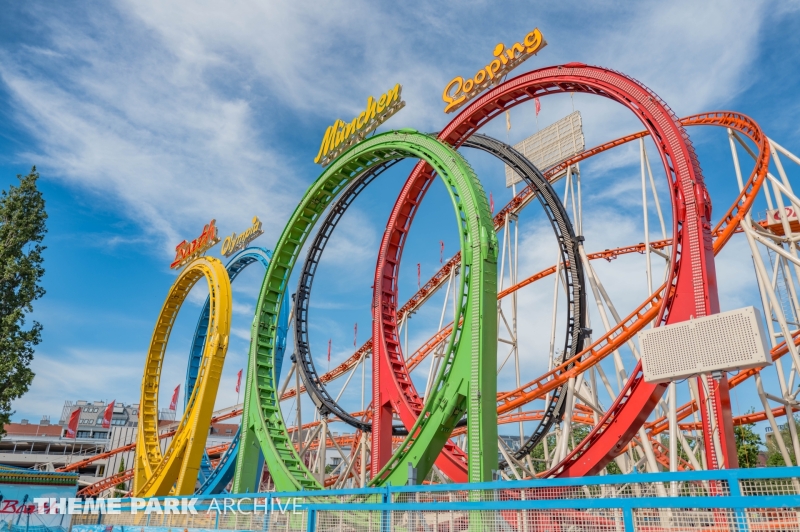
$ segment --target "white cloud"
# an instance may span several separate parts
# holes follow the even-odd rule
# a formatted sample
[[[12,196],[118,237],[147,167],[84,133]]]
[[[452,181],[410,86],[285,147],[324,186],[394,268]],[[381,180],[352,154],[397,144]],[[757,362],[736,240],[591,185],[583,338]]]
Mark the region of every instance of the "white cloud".
[[[56,413],[55,409],[63,405],[65,400],[75,401],[80,399],[109,401],[122,398],[117,395],[122,390],[129,390],[131,382],[140,383],[144,360],[139,352],[115,352],[84,349],[68,349],[59,356],[41,352],[33,359],[32,368],[36,375],[27,394],[13,403],[13,408],[24,415],[34,416],[44,413]],[[39,419],[34,417],[31,421]]]
[[[38,155],[51,172],[96,195],[97,201],[126,208],[148,233],[160,237],[164,254],[180,239],[190,237],[213,212],[223,223],[243,224],[252,212],[259,214],[274,239],[303,185],[313,174],[300,177],[291,171],[296,153],[287,154],[282,137],[293,124],[304,126],[311,117],[347,117],[360,111],[367,94],[379,93],[397,81],[404,82],[409,106],[392,123],[426,130],[443,125],[438,93],[449,75],[470,67],[487,52],[481,39],[463,39],[463,25],[475,25],[448,12],[447,22],[428,8],[387,9],[361,2],[337,2],[314,10],[297,3],[205,2],[201,7],[180,2],[122,1],[113,8],[62,21],[61,12],[37,10],[51,38],[37,47],[26,46],[0,56],[0,75],[13,96],[19,122],[27,124],[40,144]],[[678,110],[697,111],[726,100],[751,82],[741,74],[756,53],[753,44],[763,14],[759,4],[746,4],[734,10],[689,2],[677,2],[654,9],[606,6],[604,17],[617,22],[579,33],[559,23],[548,12],[531,13],[530,21],[544,28],[551,46],[525,68],[531,68],[569,55],[628,72],[652,86]],[[591,140],[631,128],[632,118],[625,112],[596,98],[580,97],[579,106],[587,115],[587,134]],[[492,12],[488,5],[462,6],[464,15]],[[519,121],[529,132],[533,125],[529,115]],[[730,39],[730,27],[737,27],[737,39]],[[458,38],[459,47],[442,46]],[[301,142],[313,150],[316,141]]]
[[[231,335],[242,340],[249,343],[250,339],[250,330],[245,328],[231,328]]]
[[[40,141],[44,169],[92,193],[101,208],[123,205],[148,233],[160,237],[163,253],[169,254],[176,241],[194,236],[213,214],[244,226],[254,211],[271,227],[286,214],[285,194],[295,191],[286,181],[276,188],[282,172],[272,153],[262,151],[254,141],[256,136],[250,105],[240,98],[227,98],[215,92],[204,80],[201,71],[177,73],[186,68],[162,49],[143,46],[127,51],[118,40],[94,40],[48,19],[54,34],[53,45],[59,56],[67,53],[71,60],[86,57],[88,64],[64,71],[61,63],[33,57],[23,52],[2,55],[0,75],[12,93],[20,121],[29,125]],[[142,40],[142,28],[130,28],[129,39]],[[26,68],[25,61],[30,60],[37,68]]]
[[[325,123],[359,113],[367,95],[381,93],[396,82],[403,83],[407,107],[389,124],[429,131],[441,128],[448,118],[441,114],[440,91],[449,77],[474,71],[489,54],[495,41],[516,39],[537,24],[551,44],[521,69],[577,60],[621,70],[651,87],[681,115],[721,107],[757,80],[749,71],[758,52],[758,37],[768,10],[762,3],[708,4],[684,1],[657,5],[577,4],[533,8],[525,2],[504,8],[501,19],[496,5],[476,3],[435,6],[423,3],[404,6],[339,1],[315,8],[293,3],[124,1],[64,17],[60,11],[35,10],[48,36],[41,44],[0,51],[0,77],[10,95],[15,119],[27,128],[39,145],[30,148],[48,171],[92,199],[100,209],[117,209],[137,222],[147,237],[158,239],[157,252],[169,257],[176,242],[193,236],[215,215],[222,235],[247,226],[254,213],[264,221],[266,242],[274,242],[306,185],[320,170],[308,163]],[[636,191],[637,147],[629,144],[584,165],[587,249],[591,251],[642,241]],[[355,207],[344,218],[324,255],[328,271],[342,274],[334,292],[355,278],[370,279],[381,228]],[[588,147],[642,127],[628,110],[598,97],[580,95],[545,98],[539,119],[542,127],[569,112],[573,103],[583,113]],[[539,288],[520,291],[521,348],[527,376],[541,371],[548,344],[552,281],[551,277]],[[48,411],[25,401],[62,402],[64,395],[115,389],[68,369],[87,363],[76,347],[67,365],[42,356],[37,381],[18,409]],[[594,264],[623,316],[644,298],[644,274],[640,256]],[[549,228],[531,231],[524,229],[520,272],[533,272],[552,264],[555,250]],[[525,137],[537,127],[530,106],[512,110],[513,136]],[[717,269],[728,279],[747,274],[732,252],[721,254]],[[137,362],[122,373],[138,381],[142,354],[109,353],[109,375],[124,356]],[[343,304],[316,285],[312,305],[317,309]],[[739,305],[740,292],[722,284],[723,305]],[[322,317],[312,328],[337,330],[337,324]],[[428,326],[412,330],[418,343],[431,335]],[[235,302],[236,314],[252,313],[252,303]],[[486,130],[503,138],[503,125],[498,120]],[[188,297],[196,306],[206,299],[200,289]],[[234,289],[237,296],[253,289],[254,280]],[[438,321],[438,308],[415,317]],[[232,333],[242,341],[249,332],[238,326]],[[601,209],[598,202],[614,198],[614,204]],[[631,194],[628,203],[619,203],[620,193]],[[592,314],[594,329],[600,331],[598,315]],[[349,343],[349,323],[340,335]]]
[[[363,270],[375,259],[377,247],[379,243],[376,228],[371,224],[370,220],[362,210],[355,207],[350,207],[337,226],[335,231],[329,241],[322,256],[321,264],[337,267],[343,267],[355,274],[354,268],[358,273],[365,273],[369,275],[371,271],[358,271]]]

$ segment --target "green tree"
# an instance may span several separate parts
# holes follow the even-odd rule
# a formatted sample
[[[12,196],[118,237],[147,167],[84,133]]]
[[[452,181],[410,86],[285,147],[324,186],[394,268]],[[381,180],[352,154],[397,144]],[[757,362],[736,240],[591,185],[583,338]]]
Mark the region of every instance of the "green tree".
[[[783,441],[793,465],[797,463],[791,437],[788,422],[780,429],[778,434],[773,434],[772,438],[767,438],[767,466],[785,466],[786,464],[777,442],[777,438],[781,438]],[[800,420],[795,417],[792,420],[795,424],[798,433],[800,433]]]
[[[735,442],[737,447],[738,460],[740,468],[751,468],[758,467],[758,456],[762,446],[761,437],[754,432],[755,424],[747,424],[734,427]]]
[[[116,492],[114,497],[120,498],[124,496],[127,491],[126,484],[125,482],[121,482],[115,486]],[[120,461],[120,465],[118,469],[118,473],[122,473],[125,471],[125,467],[124,456]]]
[[[534,468],[534,472],[540,473],[545,471],[544,448],[542,441],[531,450],[531,456]],[[571,435],[569,449],[574,449],[573,443],[577,444],[584,440],[592,428],[578,423],[573,423],[571,430]],[[606,467],[607,474],[620,474],[621,472],[616,463],[612,461]],[[556,437],[552,435],[547,438],[549,455],[550,453],[550,457],[556,448]]]
[[[32,302],[44,295],[45,291],[39,284],[44,273],[42,252],[46,248],[41,244],[47,230],[46,223],[45,201],[37,186],[39,176],[34,166],[27,176],[17,176],[20,182],[18,187],[11,186],[0,194],[0,437],[4,433],[3,426],[10,421],[12,401],[25,393],[33,379],[34,374],[30,368],[35,346],[40,342],[42,326],[35,320],[30,328],[25,329],[25,316],[33,310]]]

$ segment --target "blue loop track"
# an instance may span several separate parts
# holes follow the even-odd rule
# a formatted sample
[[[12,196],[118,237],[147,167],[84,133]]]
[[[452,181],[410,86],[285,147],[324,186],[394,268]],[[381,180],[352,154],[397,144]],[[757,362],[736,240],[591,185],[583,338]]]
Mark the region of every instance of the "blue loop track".
[[[236,433],[228,448],[221,458],[216,468],[212,467],[209,457],[204,452],[198,479],[201,485],[195,493],[206,495],[222,493],[233,477],[240,438],[240,428]],[[190,396],[195,385],[205,343],[210,313],[210,304],[207,298],[196,326],[188,363],[185,385],[185,403]],[[231,283],[247,266],[259,261],[266,270],[272,257],[272,251],[259,247],[250,247],[239,252],[231,258],[226,267]],[[287,294],[278,321],[277,341],[276,374],[280,375],[286,344],[289,308]],[[253,486],[253,491],[257,491],[257,486]],[[263,463],[263,456],[259,463]]]

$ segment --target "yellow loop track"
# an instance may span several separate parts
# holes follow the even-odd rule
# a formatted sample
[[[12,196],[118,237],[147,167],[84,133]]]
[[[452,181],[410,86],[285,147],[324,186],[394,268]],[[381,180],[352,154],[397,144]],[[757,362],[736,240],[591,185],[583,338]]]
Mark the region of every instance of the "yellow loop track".
[[[224,265],[215,258],[201,257],[188,264],[171,287],[158,318],[149,347],[142,382],[135,466],[133,495],[139,497],[171,495],[187,495],[193,493],[205,446],[228,343],[232,307],[230,279]],[[179,311],[191,288],[204,276],[208,283],[210,302],[210,314],[206,341],[196,383],[172,441],[163,456],[159,445],[158,422],[158,399],[162,365],[169,337]]]

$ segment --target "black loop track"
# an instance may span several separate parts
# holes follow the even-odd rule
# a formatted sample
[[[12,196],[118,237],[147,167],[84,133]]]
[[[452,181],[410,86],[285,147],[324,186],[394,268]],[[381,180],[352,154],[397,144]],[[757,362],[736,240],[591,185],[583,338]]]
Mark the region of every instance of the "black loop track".
[[[475,134],[462,144],[462,147],[476,148],[492,154],[513,169],[534,191],[552,226],[558,242],[561,257],[568,301],[567,306],[567,322],[564,359],[570,359],[582,350],[585,330],[586,302],[585,298],[583,265],[578,252],[580,241],[576,236],[571,222],[564,206],[557,194],[538,168],[522,154],[509,145],[488,136]],[[553,390],[551,398],[546,407],[542,418],[533,433],[514,454],[515,458],[520,459],[528,455],[545,436],[554,425],[562,420],[566,406],[565,402],[564,385]],[[507,466],[502,459],[499,467],[503,468]]]
[[[364,173],[351,183],[342,193],[339,198],[331,207],[325,219],[321,224],[309,249],[301,274],[295,298],[295,337],[296,353],[295,360],[300,371],[302,379],[316,407],[322,416],[332,414],[347,424],[362,431],[371,432],[371,424],[363,421],[351,415],[335,401],[321,381],[311,355],[308,334],[309,299],[316,270],[326,245],[335,228],[345,212],[355,199],[377,176],[401,160],[393,160],[377,166]],[[395,427],[394,434],[406,434],[405,427]]]
[[[464,142],[462,146],[481,150],[493,155],[513,169],[533,189],[549,220],[556,236],[564,266],[562,270],[567,288],[567,325],[564,358],[570,359],[583,348],[584,323],[586,311],[583,268],[578,252],[579,240],[576,236],[568,215],[556,192],[538,169],[526,158],[512,147],[488,136],[476,134]],[[298,367],[305,385],[317,409],[324,416],[332,414],[358,430],[371,432],[371,424],[353,417],[335,401],[321,381],[311,355],[308,337],[308,321],[309,299],[315,273],[325,247],[333,231],[347,209],[366,186],[385,170],[399,161],[391,161],[367,172],[351,183],[329,210],[310,247],[302,271],[295,299],[295,338]],[[564,386],[554,389],[543,417],[533,434],[514,455],[518,460],[530,453],[556,423],[563,419],[565,407]],[[397,426],[393,428],[393,434],[407,434],[405,427]],[[507,467],[504,462],[499,467]]]

